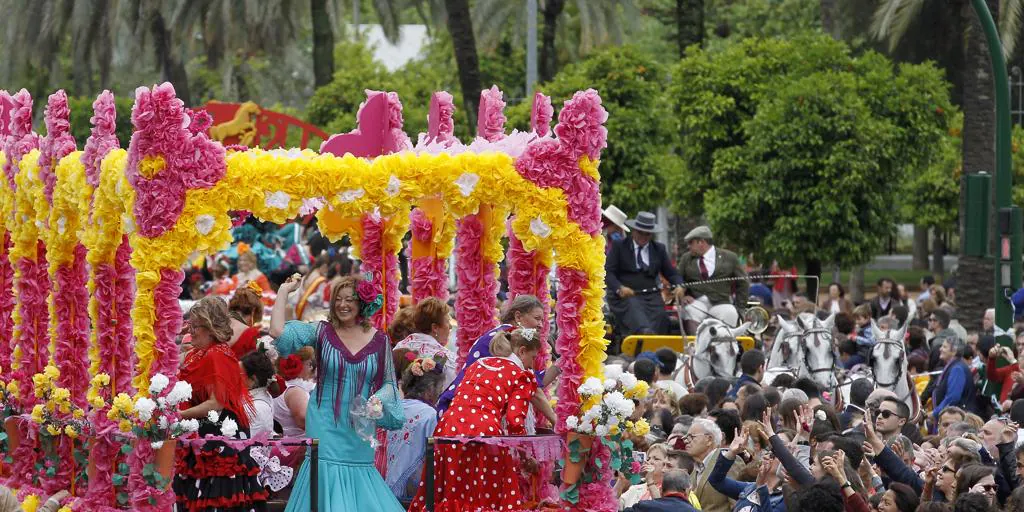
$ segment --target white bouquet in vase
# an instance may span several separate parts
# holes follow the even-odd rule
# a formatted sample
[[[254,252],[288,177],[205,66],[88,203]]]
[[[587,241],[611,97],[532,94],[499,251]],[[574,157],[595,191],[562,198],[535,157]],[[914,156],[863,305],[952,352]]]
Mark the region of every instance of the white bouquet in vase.
[[[620,434],[624,429],[636,435],[645,435],[650,427],[644,419],[634,422],[630,420],[635,408],[634,399],[642,399],[646,397],[648,390],[647,382],[637,380],[632,374],[624,373],[613,379],[600,379],[596,377],[590,377],[577,389],[582,401],[581,414],[570,416],[566,419],[566,425],[569,430],[582,434],[603,437]]]

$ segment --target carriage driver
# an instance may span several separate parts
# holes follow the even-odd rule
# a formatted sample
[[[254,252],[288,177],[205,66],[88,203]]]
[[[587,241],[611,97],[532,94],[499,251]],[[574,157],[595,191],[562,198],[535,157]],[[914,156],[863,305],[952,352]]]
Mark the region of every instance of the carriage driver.
[[[695,334],[698,324],[709,316],[720,320],[733,327],[739,324],[739,311],[736,305],[743,307],[748,300],[750,284],[747,275],[736,254],[730,251],[718,248],[714,245],[711,229],[706,226],[699,226],[688,233],[684,239],[690,251],[681,257],[680,267],[685,283],[731,278],[740,279],[689,285],[681,302],[687,305],[684,309],[684,326],[688,334]]]
[[[670,261],[666,247],[652,239],[654,233],[660,231],[655,215],[649,212],[639,212],[636,218],[624,221],[631,230],[629,238],[613,241],[606,262],[606,279],[609,307],[616,317],[617,323],[625,329],[627,335],[638,334],[668,334],[669,321],[659,287],[659,276],[664,276],[674,288],[677,300],[682,297],[682,278]]]

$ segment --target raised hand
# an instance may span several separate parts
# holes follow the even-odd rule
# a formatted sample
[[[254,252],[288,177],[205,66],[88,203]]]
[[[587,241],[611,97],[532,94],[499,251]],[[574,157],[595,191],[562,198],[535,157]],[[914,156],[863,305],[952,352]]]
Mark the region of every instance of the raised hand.
[[[762,421],[762,425],[766,434],[769,438],[774,437],[775,433],[772,423],[771,413],[769,411],[765,411],[763,415]]]
[[[875,430],[874,422],[866,418],[864,423],[865,427],[865,436],[866,442],[872,445],[874,455],[879,454],[885,447],[884,443],[878,436]]]
[[[743,429],[737,429],[733,440],[726,454],[727,458],[731,459],[735,459],[736,456],[745,450],[749,435],[748,429],[744,427]]]
[[[1012,422],[1007,423],[1002,432],[1002,443],[1015,442],[1017,438],[1017,434],[1019,427],[1018,423]]]

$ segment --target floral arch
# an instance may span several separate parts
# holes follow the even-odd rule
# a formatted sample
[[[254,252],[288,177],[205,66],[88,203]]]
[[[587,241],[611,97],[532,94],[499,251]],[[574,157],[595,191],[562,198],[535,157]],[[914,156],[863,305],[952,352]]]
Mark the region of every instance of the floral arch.
[[[482,93],[477,138],[467,146],[453,137],[452,96],[440,91],[431,98],[429,129],[414,145],[402,130],[402,107],[396,94],[368,91],[356,131],[330,137],[319,151],[228,148],[208,138],[209,115],[185,108],[169,83],[137,90],[132,119],[135,129],[129,149],[119,148],[114,132],[114,97],[106,91],[94,102],[93,131],[81,152],[71,134],[66,94],[61,90],[49,97],[45,117],[47,136],[38,136],[31,127],[33,100],[25,90],[12,96],[0,92],[0,232],[0,344],[0,366],[6,431],[21,440],[2,469],[29,509],[42,496],[66,488],[73,492],[66,505],[75,510],[166,509],[174,496],[146,479],[156,448],[144,443],[127,450],[112,438],[118,427],[114,414],[127,395],[148,395],[151,376],[177,374],[182,266],[191,257],[225,249],[231,242],[231,212],[245,211],[267,221],[282,222],[316,210],[322,234],[335,240],[347,234],[386,300],[374,323],[384,327],[398,308],[398,251],[405,233],[412,231],[411,287],[415,301],[431,295],[447,299],[446,259],[456,251],[458,354],[463,360],[474,339],[496,325],[497,263],[504,258],[501,241],[507,236],[510,294],[537,294],[547,304],[549,268],[556,264],[558,281],[556,349],[559,353],[558,432],[565,432],[565,419],[580,409],[579,385],[588,377],[602,377],[606,343],[603,337],[604,240],[600,234],[599,156],[606,143],[606,113],[595,90],[579,92],[563,106],[552,134],[550,99],[538,93],[534,99],[530,132],[505,133],[502,94],[496,87]],[[580,494],[608,498],[607,465],[597,461]],[[92,435],[82,435],[77,422],[89,422]],[[608,452],[597,447],[596,458],[608,461]],[[543,353],[537,364],[548,365],[551,354]]]

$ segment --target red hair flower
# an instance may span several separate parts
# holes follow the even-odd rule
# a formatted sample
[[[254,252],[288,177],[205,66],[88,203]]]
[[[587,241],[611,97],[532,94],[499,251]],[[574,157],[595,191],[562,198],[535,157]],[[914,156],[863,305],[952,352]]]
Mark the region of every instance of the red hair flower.
[[[279,369],[281,376],[287,380],[291,380],[297,378],[301,372],[303,367],[303,361],[297,355],[293,354],[279,360]]]

